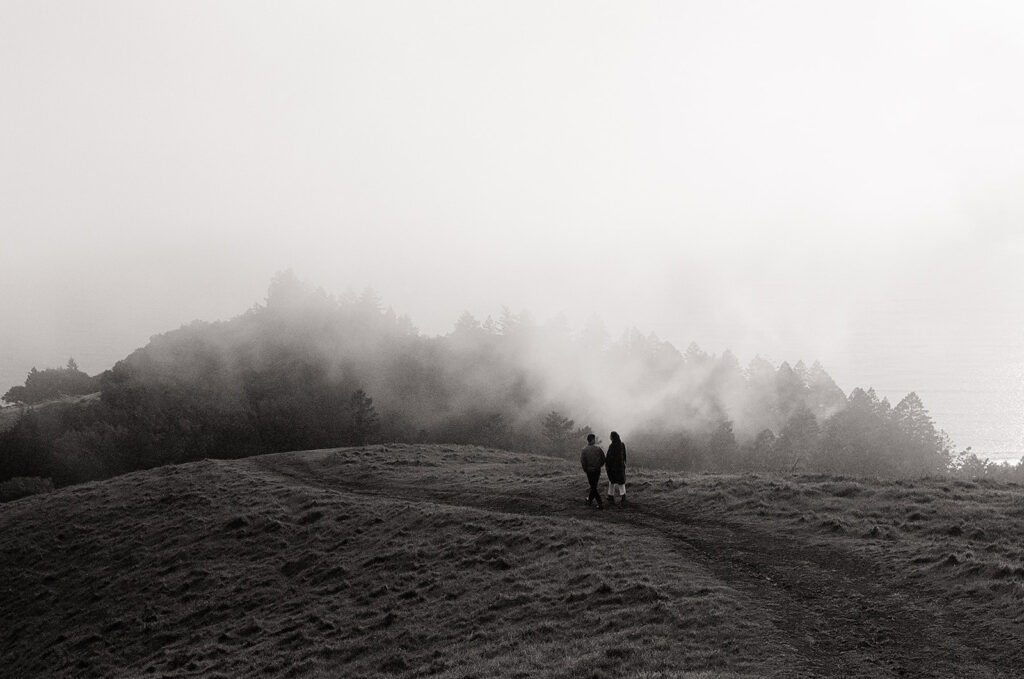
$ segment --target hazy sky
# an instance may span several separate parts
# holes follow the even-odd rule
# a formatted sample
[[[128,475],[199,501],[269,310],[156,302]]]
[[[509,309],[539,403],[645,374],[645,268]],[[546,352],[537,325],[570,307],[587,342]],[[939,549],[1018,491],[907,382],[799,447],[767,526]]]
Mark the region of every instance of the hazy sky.
[[[870,385],[896,397],[915,389],[956,442],[979,449],[1024,451],[1024,158],[1024,5],[1017,2],[482,2],[65,2],[0,0],[0,389],[21,382],[29,367],[62,365],[72,354],[87,373],[103,370],[154,335],[194,319],[226,319],[263,300],[272,274],[285,268],[332,293],[371,287],[426,334],[448,333],[461,311],[498,316],[503,305],[544,319],[562,312],[572,324],[600,315],[614,336],[632,325],[683,348],[693,340],[714,353],[730,347],[745,362],[758,353],[776,360],[820,359],[844,389]]]

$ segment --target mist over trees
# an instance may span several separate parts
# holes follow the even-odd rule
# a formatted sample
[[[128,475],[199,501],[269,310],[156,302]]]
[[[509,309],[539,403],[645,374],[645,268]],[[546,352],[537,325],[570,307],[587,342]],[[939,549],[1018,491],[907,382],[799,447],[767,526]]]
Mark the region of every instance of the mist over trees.
[[[384,307],[375,294],[333,296],[310,288],[286,271],[273,279],[265,302],[224,323],[197,322],[158,336],[101,375],[91,379],[73,367],[32,372],[24,385],[8,391],[4,400],[27,405],[65,394],[99,391],[100,397],[60,408],[26,408],[15,425],[0,433],[0,480],[18,476],[41,476],[65,484],[173,462],[389,441],[475,444],[560,455],[575,455],[588,431],[603,436],[615,428],[628,444],[632,461],[689,470],[822,471],[857,474],[915,474],[941,472],[950,465],[951,443],[934,426],[919,398],[913,392],[893,407],[869,390],[855,389],[847,397],[819,363],[774,364],[758,356],[744,367],[729,350],[715,357],[693,343],[683,352],[656,337],[633,330],[614,342],[596,318],[575,329],[560,319],[542,323],[504,308],[497,320],[463,314],[445,337],[424,337],[409,320]]]

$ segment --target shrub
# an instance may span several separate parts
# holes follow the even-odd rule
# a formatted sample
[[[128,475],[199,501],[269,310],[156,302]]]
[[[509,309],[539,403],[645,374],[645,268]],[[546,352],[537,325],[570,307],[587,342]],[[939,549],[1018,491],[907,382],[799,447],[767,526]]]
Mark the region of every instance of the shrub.
[[[0,483],[0,503],[4,502],[8,502],[32,495],[54,491],[54,486],[52,482],[49,478],[32,477],[15,477],[7,481]]]

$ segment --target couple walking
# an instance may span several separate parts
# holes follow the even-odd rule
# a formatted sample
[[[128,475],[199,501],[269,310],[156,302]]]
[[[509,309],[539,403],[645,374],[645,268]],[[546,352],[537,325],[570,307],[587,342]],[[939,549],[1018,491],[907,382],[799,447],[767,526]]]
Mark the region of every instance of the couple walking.
[[[610,504],[615,504],[614,499],[618,495],[620,504],[625,502],[625,479],[626,449],[617,432],[612,431],[610,435],[611,439],[607,454],[596,444],[596,438],[594,434],[588,434],[587,439],[588,445],[581,451],[581,464],[587,475],[590,490],[587,501],[587,505],[592,505],[596,497],[598,509],[603,509],[603,501],[597,485],[600,480],[602,466],[606,468],[608,479],[608,490],[607,499]]]

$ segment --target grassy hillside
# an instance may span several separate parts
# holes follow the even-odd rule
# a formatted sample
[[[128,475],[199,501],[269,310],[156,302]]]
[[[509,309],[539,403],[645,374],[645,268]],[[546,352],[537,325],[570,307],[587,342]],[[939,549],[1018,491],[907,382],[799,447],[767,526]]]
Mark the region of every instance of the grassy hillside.
[[[1022,664],[1024,495],[1020,486],[949,481],[869,482],[828,477],[688,476],[633,469],[628,504],[600,512],[583,504],[587,484],[574,463],[473,447],[377,446],[193,463],[131,474],[0,505],[0,662],[8,676],[399,677],[755,677],[1018,677]]]

